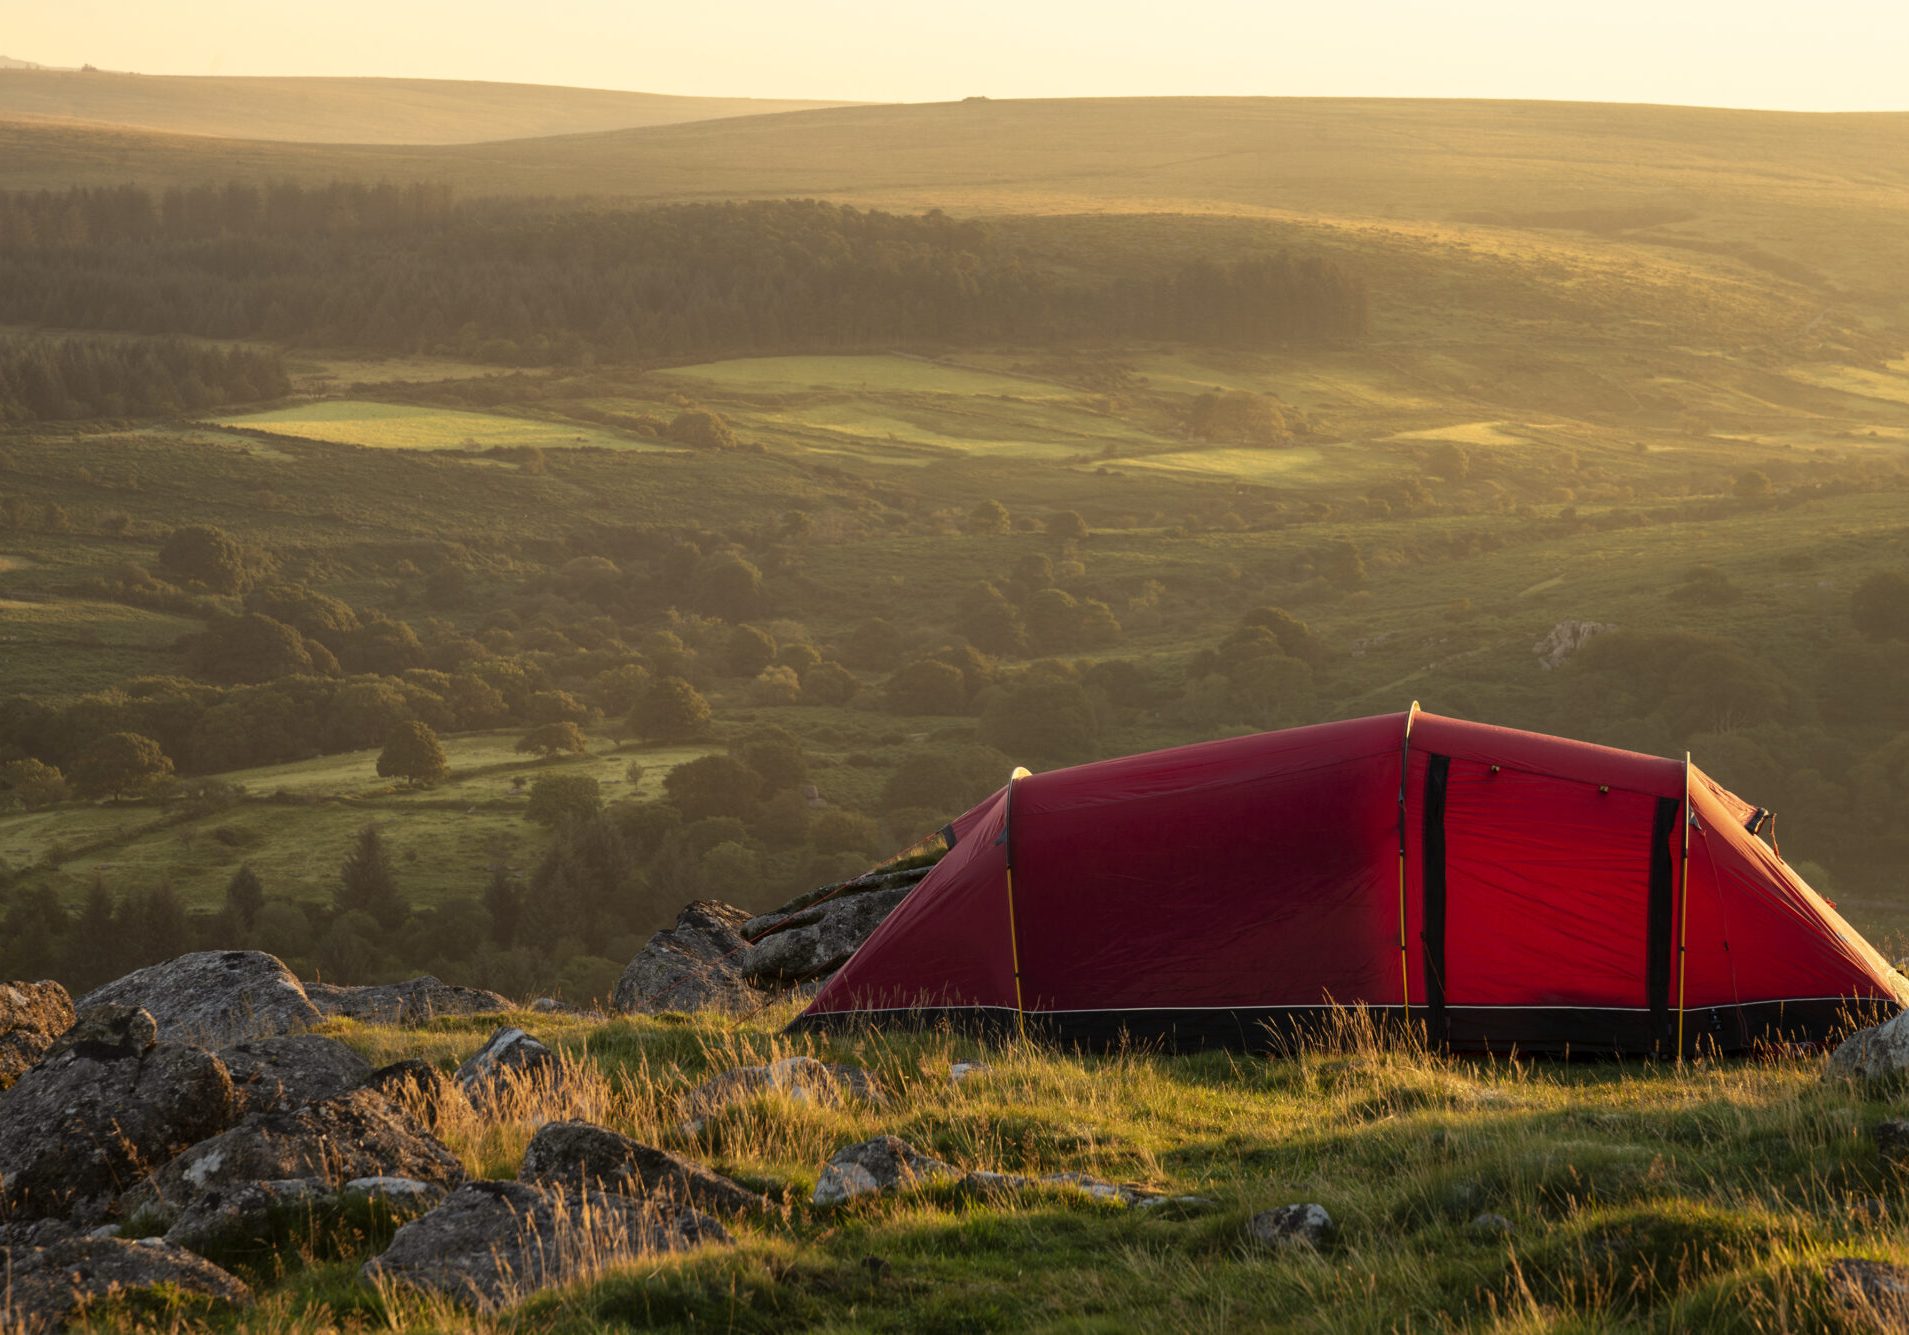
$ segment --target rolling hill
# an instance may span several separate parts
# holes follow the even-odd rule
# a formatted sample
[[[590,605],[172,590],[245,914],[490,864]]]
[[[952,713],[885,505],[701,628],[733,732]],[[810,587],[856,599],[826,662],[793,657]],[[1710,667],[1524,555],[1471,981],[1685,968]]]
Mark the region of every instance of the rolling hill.
[[[672,124],[708,118],[771,113],[833,105],[825,102],[673,96],[623,91],[468,81],[366,78],[185,77],[53,70],[22,64],[0,80],[0,117],[129,128],[177,134],[309,143],[446,144],[572,134]]]
[[[970,214],[1199,214],[1351,224],[1407,224],[1497,247],[1513,236],[1717,261],[1898,317],[1909,294],[1909,233],[1899,225],[1909,201],[1909,113],[1833,115],[1597,104],[1385,100],[1212,98],[978,102],[825,108],[772,115],[723,115],[705,106],[694,123],[469,144],[344,146],[227,140],[40,120],[0,121],[4,183],[17,187],[245,178],[435,180],[471,193],[585,194],[643,201],[810,196],[906,210],[939,207]]]

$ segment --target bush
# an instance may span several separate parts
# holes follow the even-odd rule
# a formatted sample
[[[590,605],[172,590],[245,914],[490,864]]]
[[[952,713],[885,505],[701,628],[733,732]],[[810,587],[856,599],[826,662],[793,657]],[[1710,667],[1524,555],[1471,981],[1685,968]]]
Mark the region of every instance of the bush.
[[[585,775],[548,775],[538,779],[531,787],[526,813],[530,819],[553,829],[567,821],[586,819],[600,811],[602,806],[601,789],[597,778]]]
[[[763,787],[762,778],[746,764],[727,756],[711,755],[674,767],[664,779],[663,787],[668,798],[681,812],[686,822],[724,816],[743,818],[753,811]]]
[[[906,714],[956,714],[965,712],[968,702],[966,678],[960,669],[949,664],[924,658],[909,664],[891,678],[887,687],[891,710]]]
[[[801,678],[802,703],[813,705],[838,706],[846,704],[859,692],[862,683],[838,662],[823,662],[809,669]]]
[[[588,750],[588,738],[575,722],[564,721],[545,723],[531,730],[515,745],[516,752],[534,754],[541,758],[548,758],[560,754],[586,754]]]
[[[699,448],[712,449],[734,449],[739,442],[729,425],[720,415],[707,409],[693,408],[681,412],[669,423],[664,433],[667,439]]]
[[[708,730],[711,714],[707,701],[690,683],[678,677],[663,677],[654,683],[631,713],[630,724],[639,737],[652,742],[681,742],[703,736]]]
[[[1042,763],[1067,763],[1092,757],[1097,747],[1100,730],[1087,694],[1077,682],[1048,680],[1024,682],[993,691],[980,719],[980,739],[1007,754]]]
[[[150,738],[133,732],[114,732],[101,737],[81,753],[73,768],[72,785],[82,796],[119,798],[147,792],[174,770],[171,760],[164,755],[158,743]]]
[[[884,784],[881,800],[883,809],[894,814],[908,808],[933,812],[933,818],[911,833],[918,834],[963,812],[1007,782],[1014,766],[1006,754],[987,746],[966,745],[919,750],[908,754]]]

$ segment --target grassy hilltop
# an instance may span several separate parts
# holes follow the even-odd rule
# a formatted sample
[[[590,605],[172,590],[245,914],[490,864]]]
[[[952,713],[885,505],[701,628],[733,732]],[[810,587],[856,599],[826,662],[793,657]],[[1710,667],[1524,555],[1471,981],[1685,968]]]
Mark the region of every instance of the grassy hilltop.
[[[383,78],[160,76],[98,71],[8,70],[0,85],[0,119],[70,125],[82,131],[110,126],[175,135],[329,144],[448,144],[635,128],[725,116],[768,114],[832,105],[815,101],[674,96],[605,90],[487,82]]]
[[[615,1022],[524,1016],[564,1057],[560,1092],[518,1085],[484,1114],[450,1116],[439,1131],[472,1176],[514,1178],[531,1134],[547,1120],[581,1117],[709,1165],[775,1201],[770,1212],[730,1225],[737,1245],[670,1257],[598,1257],[599,1273],[490,1316],[357,1281],[357,1267],[387,1244],[390,1224],[313,1230],[293,1220],[275,1249],[218,1257],[256,1287],[258,1308],[217,1327],[272,1332],[375,1329],[576,1332],[613,1329],[898,1331],[1157,1330],[1862,1331],[1886,1329],[1889,1318],[1832,1285],[1828,1265],[1838,1257],[1902,1260],[1903,1179],[1870,1143],[1881,1109],[1845,1087],[1821,1083],[1819,1059],[1675,1066],[1456,1060],[1374,1045],[1356,1029],[1288,1058],[1089,1056],[923,1035],[791,1044],[775,1034],[781,1011],[744,1023],[681,1015]],[[1144,1210],[1057,1185],[983,1192],[937,1184],[833,1207],[809,1203],[820,1167],[839,1148],[890,1133],[957,1167],[1026,1174],[1076,1172],[1187,1200]],[[837,1108],[770,1092],[730,1104],[692,1133],[680,1126],[682,1096],[709,1075],[797,1051],[864,1065],[886,1096]],[[377,1063],[413,1055],[448,1066],[481,1043],[490,1021],[441,1020],[422,1033],[335,1023],[331,1031]],[[1298,1201],[1324,1205],[1337,1229],[1322,1248],[1267,1249],[1248,1236],[1253,1214]],[[154,1329],[108,1314],[97,1329]],[[957,1082],[955,1061],[986,1064]]]

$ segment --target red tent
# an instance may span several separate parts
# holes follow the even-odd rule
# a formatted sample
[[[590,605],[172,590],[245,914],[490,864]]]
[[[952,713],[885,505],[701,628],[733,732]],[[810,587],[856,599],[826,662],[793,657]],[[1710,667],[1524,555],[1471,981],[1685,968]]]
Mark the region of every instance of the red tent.
[[[1745,1048],[1760,1040],[1822,1040],[1853,1012],[1892,1011],[1909,1000],[1906,981],[1753,832],[1765,815],[1683,762],[1433,715],[1410,711],[1177,748],[1016,778],[952,825],[953,848],[814,999],[795,1026],[826,1029],[869,1020],[981,1022],[1100,1045],[1127,1036],[1177,1047],[1266,1045],[1276,1033],[1353,1003],[1425,1026],[1434,1040],[1461,1049],[1634,1052]]]

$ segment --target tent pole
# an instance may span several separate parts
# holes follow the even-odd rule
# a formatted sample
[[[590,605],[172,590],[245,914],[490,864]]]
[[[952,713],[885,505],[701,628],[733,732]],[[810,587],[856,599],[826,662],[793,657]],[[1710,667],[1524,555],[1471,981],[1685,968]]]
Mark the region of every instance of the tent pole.
[[[1678,1004],[1677,1059],[1681,1064],[1684,1056],[1686,997],[1686,956],[1691,810],[1690,806],[1691,788],[1690,780],[1691,756],[1687,750],[1684,763],[1681,854],[1680,871],[1680,917],[1678,943]]]
[[[1010,776],[1006,801],[1007,807],[1004,821],[1005,845],[1005,874],[1011,959],[1015,994],[1018,1035],[1025,1041],[1025,1011],[1023,994],[1021,965],[1018,949],[1017,915],[1014,896],[1013,857],[1013,797],[1016,783],[1030,772],[1022,767],[1017,767]]]
[[[1397,869],[1398,901],[1398,940],[1401,975],[1401,1001],[1403,1018],[1408,1032],[1410,1025],[1410,1008],[1406,888],[1407,776],[1411,727],[1421,705],[1415,699],[1408,708],[1401,745],[1401,764],[1398,797],[1398,846]]]

